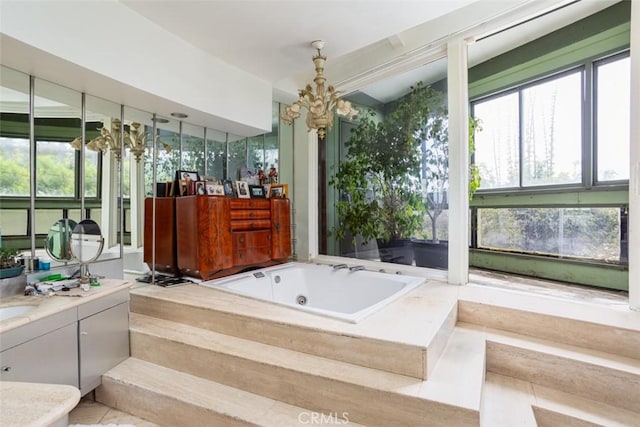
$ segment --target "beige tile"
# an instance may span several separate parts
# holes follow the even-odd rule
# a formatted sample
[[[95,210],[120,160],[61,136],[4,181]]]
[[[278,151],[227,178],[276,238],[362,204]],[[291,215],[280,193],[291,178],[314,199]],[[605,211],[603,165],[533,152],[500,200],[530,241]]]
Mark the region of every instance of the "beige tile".
[[[98,424],[110,408],[100,403],[90,400],[85,396],[73,410],[69,413],[69,424]]]
[[[621,408],[596,401],[539,385],[533,383],[532,387],[535,393],[534,411],[539,425],[550,426],[559,419],[563,420],[561,425],[600,425],[610,427],[618,427],[640,425],[640,413],[628,411]],[[598,397],[594,395],[589,397]]]
[[[457,408],[448,403],[417,397],[422,381],[411,377],[397,375],[244,340],[165,321],[134,315],[131,322],[132,355],[137,357],[224,384],[314,411],[323,412],[349,412],[351,420],[368,425],[417,425],[428,422],[438,425],[471,425],[478,423],[478,409]],[[141,320],[147,322],[142,329]]]
[[[591,351],[531,338],[517,337],[513,334],[493,332],[488,334],[487,349],[487,371],[522,379],[537,384],[584,397],[598,396],[600,401],[640,413],[640,361]]]
[[[460,288],[460,295],[458,316],[460,321],[478,324],[494,328],[518,333],[634,358],[640,359],[640,312],[631,311],[626,307],[590,304],[579,301],[562,300],[481,286],[468,285]]]
[[[124,425],[128,424],[137,427],[157,427],[160,425],[142,419],[121,411],[114,409],[109,409],[102,419],[99,421],[103,424],[109,424]]]
[[[530,383],[510,377],[500,375],[489,372],[486,375],[486,381],[483,393],[482,412],[481,425],[489,427],[498,426],[536,427],[536,422],[533,411],[531,406],[534,400],[533,393],[533,389]]]

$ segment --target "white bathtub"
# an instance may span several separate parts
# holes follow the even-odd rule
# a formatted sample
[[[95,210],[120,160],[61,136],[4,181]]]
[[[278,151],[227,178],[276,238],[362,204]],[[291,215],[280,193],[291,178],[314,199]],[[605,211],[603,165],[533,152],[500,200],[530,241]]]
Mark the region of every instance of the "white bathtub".
[[[425,278],[369,271],[351,271],[347,268],[335,269],[331,266],[291,262],[285,264],[239,274],[225,278],[202,282],[200,285],[282,305],[317,314],[355,323],[405,294],[424,282]]]

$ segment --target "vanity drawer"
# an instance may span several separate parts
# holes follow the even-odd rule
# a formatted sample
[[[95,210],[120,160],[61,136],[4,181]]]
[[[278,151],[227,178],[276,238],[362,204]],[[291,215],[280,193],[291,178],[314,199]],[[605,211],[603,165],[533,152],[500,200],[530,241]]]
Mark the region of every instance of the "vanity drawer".
[[[242,210],[230,210],[230,217],[232,221],[237,220],[242,220],[263,219],[270,219],[270,210]]]

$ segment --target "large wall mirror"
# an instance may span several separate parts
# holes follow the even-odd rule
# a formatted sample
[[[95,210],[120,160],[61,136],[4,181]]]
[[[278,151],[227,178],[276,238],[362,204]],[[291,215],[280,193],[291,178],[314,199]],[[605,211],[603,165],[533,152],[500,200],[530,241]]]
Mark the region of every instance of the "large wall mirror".
[[[280,153],[278,103],[273,104],[273,127],[270,133],[248,138],[193,124],[175,117],[167,118],[64,87],[3,66],[0,70],[0,226],[2,246],[18,249],[27,256],[52,258],[51,268],[79,262],[69,252],[70,235],[74,225],[88,219],[96,223],[104,239],[104,247],[98,261],[122,259],[123,272],[142,274],[149,270],[143,261],[145,198],[154,197],[155,184],[174,180],[176,170],[195,170],[199,175],[221,180],[228,178],[237,179],[240,169],[277,167]]]
[[[117,132],[122,115],[120,105],[73,90],[2,66],[0,77],[0,227],[2,234],[2,245],[17,249],[27,255],[53,258],[52,266],[78,262],[68,255],[68,234],[60,224],[74,224],[86,219],[94,220],[105,232],[105,252],[101,258],[117,258],[121,256],[120,206],[122,205],[121,160],[114,150],[121,140]],[[30,110],[33,109],[33,128],[30,122]],[[34,100],[30,106],[31,92]]]

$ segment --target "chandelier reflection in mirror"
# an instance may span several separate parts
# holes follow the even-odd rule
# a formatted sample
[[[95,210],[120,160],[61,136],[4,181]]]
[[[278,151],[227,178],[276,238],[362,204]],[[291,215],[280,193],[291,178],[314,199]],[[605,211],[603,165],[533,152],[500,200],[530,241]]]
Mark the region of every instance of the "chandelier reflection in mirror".
[[[103,126],[97,129],[100,131],[100,136],[92,139],[86,144],[87,149],[98,152],[105,153],[110,150],[115,156],[117,161],[121,161],[121,141],[124,141],[125,149],[129,150],[135,158],[138,163],[146,149],[147,138],[149,132],[140,130],[142,124],[133,121],[124,132],[124,138],[121,138],[121,121],[116,118],[111,118],[111,130]],[[74,149],[79,150],[81,146],[81,137],[78,137],[69,143]],[[171,152],[171,146],[161,141],[159,141],[163,146],[167,153]]]
[[[311,43],[312,47],[317,50],[317,54],[312,58],[315,66],[316,75],[314,79],[315,86],[315,92],[310,84],[306,84],[306,88],[298,91],[299,99],[289,106],[287,106],[281,117],[285,123],[292,124],[295,119],[300,117],[303,106],[307,111],[306,123],[309,129],[316,129],[318,133],[319,138],[324,139],[328,130],[330,130],[333,124],[333,109],[336,109],[335,113],[350,120],[352,120],[358,113],[357,109],[353,108],[350,102],[339,98],[339,93],[331,84],[325,87],[326,79],[323,74],[326,57],[321,54],[321,50],[324,46],[324,41],[320,40],[316,40]]]

